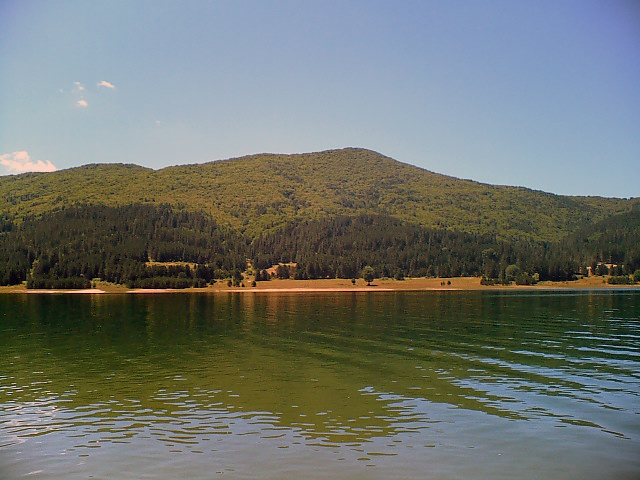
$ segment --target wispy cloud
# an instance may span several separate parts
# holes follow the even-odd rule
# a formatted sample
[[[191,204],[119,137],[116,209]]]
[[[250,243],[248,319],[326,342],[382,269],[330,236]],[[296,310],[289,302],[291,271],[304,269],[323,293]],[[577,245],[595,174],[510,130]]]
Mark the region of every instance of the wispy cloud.
[[[97,84],[98,87],[105,87],[111,89],[115,89],[115,86],[112,84],[106,81],[102,81]]]
[[[14,173],[37,172],[52,172],[58,169],[49,161],[45,162],[41,160],[35,161],[32,160],[26,151],[19,151],[17,152],[9,153],[0,155],[0,166],[4,167],[6,173],[12,174]]]
[[[88,102],[86,100],[82,99],[77,101],[77,106],[82,107],[86,107],[88,106]]]
[[[85,87],[79,82],[74,82],[74,84],[76,87],[76,91],[85,91]]]

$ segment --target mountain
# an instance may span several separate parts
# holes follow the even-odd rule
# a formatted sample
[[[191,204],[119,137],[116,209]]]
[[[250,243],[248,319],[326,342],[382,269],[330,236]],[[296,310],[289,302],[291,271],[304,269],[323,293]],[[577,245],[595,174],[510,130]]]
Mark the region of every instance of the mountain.
[[[268,278],[266,270],[279,263],[278,276],[302,278],[356,278],[367,264],[380,276],[482,276],[500,281],[570,280],[590,269],[603,273],[602,263],[615,264],[613,273],[621,277],[640,269],[640,207],[638,199],[560,196],[519,187],[494,186],[449,177],[408,165],[368,150],[346,149],[299,155],[257,155],[199,165],[175,166],[156,171],[138,166],[118,164],[91,165],[50,173],[32,173],[0,178],[0,285],[10,285],[26,281],[29,288],[85,288],[96,278],[133,287],[175,287],[201,286],[220,278],[239,283],[248,268],[259,282]],[[298,264],[293,270],[283,264]]]
[[[31,173],[0,178],[0,212],[7,221],[20,223],[26,216],[47,214],[77,204],[120,206],[135,204],[170,205],[176,209],[205,214],[218,223],[253,238],[266,231],[276,231],[293,222],[344,216],[371,214],[391,217],[417,226],[478,234],[497,234],[501,239],[524,238],[547,241],[556,241],[584,226],[631,210],[639,201],[596,197],[567,197],[518,187],[496,186],[445,176],[403,163],[369,150],[350,148],[316,153],[292,155],[263,154],[195,165],[175,166],[155,171],[134,165],[112,164],[90,165],[49,173]]]

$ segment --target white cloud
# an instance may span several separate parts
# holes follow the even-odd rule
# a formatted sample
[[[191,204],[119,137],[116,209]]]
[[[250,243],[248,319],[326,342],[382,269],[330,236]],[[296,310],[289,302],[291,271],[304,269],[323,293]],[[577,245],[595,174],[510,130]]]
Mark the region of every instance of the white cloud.
[[[76,85],[76,90],[79,91],[85,91],[85,87],[79,82],[74,82],[75,87]]]
[[[97,84],[98,87],[105,87],[111,89],[115,89],[115,86],[112,84],[106,81],[102,81]]]
[[[36,172],[52,172],[58,169],[49,161],[43,162],[42,160],[32,161],[29,155],[26,151],[19,151],[17,152],[9,153],[0,155],[0,166],[5,167],[6,171],[11,174],[15,173]]]
[[[83,99],[77,101],[77,105],[81,107],[86,107],[88,106],[88,102]]]

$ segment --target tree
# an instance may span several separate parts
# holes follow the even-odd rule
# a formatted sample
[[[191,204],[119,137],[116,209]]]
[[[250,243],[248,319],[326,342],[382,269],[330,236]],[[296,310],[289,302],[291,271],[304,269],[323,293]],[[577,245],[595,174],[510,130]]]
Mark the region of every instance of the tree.
[[[521,274],[521,269],[516,265],[514,264],[510,264],[512,265],[507,266],[505,270],[505,276],[508,281],[512,281],[516,279],[517,276]]]
[[[609,274],[609,270],[607,266],[605,264],[601,263],[597,266],[595,273],[596,276],[605,276]]]
[[[368,286],[370,286],[371,282],[375,279],[375,273],[374,269],[370,266],[365,266],[362,272],[362,276],[365,281],[366,281]]]
[[[290,277],[290,271],[288,266],[281,264],[279,264],[276,270],[277,277],[280,279],[289,279]]]

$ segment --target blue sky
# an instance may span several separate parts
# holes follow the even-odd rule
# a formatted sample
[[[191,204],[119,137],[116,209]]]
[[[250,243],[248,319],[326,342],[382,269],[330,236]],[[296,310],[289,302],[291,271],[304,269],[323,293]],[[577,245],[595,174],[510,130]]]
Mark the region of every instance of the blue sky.
[[[397,159],[439,173],[495,184],[517,185],[566,195],[640,196],[640,2],[631,0],[431,1],[230,1],[162,0],[56,1],[0,0],[0,174],[68,168],[89,163],[124,162],[156,168],[185,163],[199,163],[262,152],[300,153],[352,146],[368,148]]]

